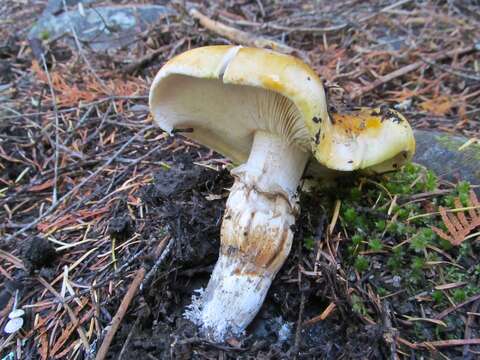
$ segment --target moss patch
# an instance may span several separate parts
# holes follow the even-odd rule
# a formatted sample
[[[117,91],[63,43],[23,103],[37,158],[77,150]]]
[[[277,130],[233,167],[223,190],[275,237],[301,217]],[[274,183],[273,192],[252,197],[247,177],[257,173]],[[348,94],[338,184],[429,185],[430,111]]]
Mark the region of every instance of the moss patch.
[[[350,310],[364,322],[385,326],[385,316],[389,317],[392,326],[400,337],[413,343],[465,338],[466,311],[471,311],[471,303],[442,317],[442,313],[480,293],[479,237],[467,240],[460,246],[455,247],[432,231],[432,226],[447,230],[437,212],[439,207],[454,208],[454,198],[459,198],[464,205],[468,200],[470,186],[466,181],[450,187],[440,186],[434,173],[418,165],[409,164],[400,171],[374,179],[358,178],[349,184],[342,184],[334,191],[322,191],[314,196],[323,196],[332,210],[335,199],[342,201],[334,232],[330,236],[330,250],[339,265],[338,276],[346,280],[346,301]],[[461,354],[461,349],[448,349],[452,355]],[[449,139],[448,145],[457,149],[461,144],[453,144]],[[475,150],[480,158],[480,147],[476,146]],[[400,344],[404,352],[412,350]],[[478,328],[473,331],[478,338]],[[385,307],[390,309],[386,314]]]
[[[480,161],[480,144],[476,143],[470,145],[463,150],[457,150],[465,143],[461,140],[448,135],[436,136],[436,140],[443,146],[450,151],[460,153],[466,157],[473,160]]]

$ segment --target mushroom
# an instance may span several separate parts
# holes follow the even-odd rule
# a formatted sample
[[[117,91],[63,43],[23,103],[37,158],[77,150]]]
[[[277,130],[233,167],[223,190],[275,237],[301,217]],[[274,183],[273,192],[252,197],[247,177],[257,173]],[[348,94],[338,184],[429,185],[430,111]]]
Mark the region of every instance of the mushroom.
[[[182,132],[188,137],[226,156],[238,165],[231,172],[235,180],[228,198],[221,228],[220,254],[207,287],[186,311],[187,317],[199,326],[207,337],[219,342],[242,333],[257,314],[274,278],[290,252],[293,236],[293,228],[299,209],[297,193],[301,179],[308,164],[308,172],[320,177],[333,171],[341,173],[359,170],[382,172],[394,170],[412,157],[415,145],[413,134],[408,122],[396,111],[383,109],[361,109],[353,113],[329,115],[322,82],[313,70],[297,58],[262,49],[233,46],[207,46],[187,51],[168,61],[157,74],[150,89],[149,103],[154,119],[161,128],[169,133]]]

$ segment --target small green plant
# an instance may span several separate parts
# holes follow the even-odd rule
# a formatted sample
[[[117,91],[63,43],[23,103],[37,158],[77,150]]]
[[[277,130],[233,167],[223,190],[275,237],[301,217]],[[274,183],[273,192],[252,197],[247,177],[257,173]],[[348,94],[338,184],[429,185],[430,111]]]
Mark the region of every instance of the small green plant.
[[[435,174],[430,170],[428,170],[425,175],[424,188],[425,191],[432,191],[436,189],[437,187],[437,178]]]
[[[351,296],[351,300],[352,306],[353,311],[362,316],[364,316],[368,314],[367,308],[365,306],[362,299],[358,296],[354,294]]]
[[[358,256],[355,260],[354,266],[356,270],[360,273],[364,272],[365,271],[369,268],[369,261],[366,257],[362,256]]]
[[[466,300],[466,294],[464,289],[455,289],[453,292],[453,297],[454,301],[458,303],[462,302]]]
[[[480,263],[478,266],[477,264],[474,268],[474,275],[480,277]]]
[[[49,39],[50,38],[50,34],[48,30],[44,29],[46,30],[42,30],[39,34],[40,39],[45,41]]]
[[[375,239],[370,240],[368,244],[370,249],[373,251],[378,251],[382,250],[383,246],[382,242],[377,238],[373,238]]]
[[[469,201],[470,185],[468,182],[462,181],[457,184],[456,189],[459,198],[463,206],[467,206],[469,205]]]
[[[350,207],[346,209],[345,210],[343,214],[343,219],[348,223],[353,224],[357,217],[356,213],[354,208]]]
[[[436,237],[435,233],[429,228],[421,228],[417,236],[414,236],[410,242],[410,248],[416,252],[422,252],[426,249],[427,245],[431,244]]]
[[[386,221],[382,219],[383,220],[379,220],[375,222],[375,229],[380,232],[384,230],[386,226]]]
[[[432,294],[432,299],[436,304],[440,304],[444,301],[445,297],[442,292],[443,291],[438,290],[434,290]]]
[[[415,257],[412,259],[411,268],[414,270],[418,270],[416,271],[422,270],[425,264],[425,260],[423,258],[419,257]]]
[[[304,238],[304,246],[307,250],[311,251],[313,250],[315,245],[315,241],[313,237],[311,236]]]
[[[358,246],[362,245],[361,244],[364,240],[363,236],[362,236],[358,234],[354,234],[356,235],[352,236],[352,244]]]
[[[361,199],[362,193],[357,187],[353,187],[350,191],[350,199],[353,201],[357,201]]]
[[[387,262],[387,267],[394,273],[399,273],[403,266],[403,260],[404,252],[402,248],[400,247],[395,247],[397,248],[393,248],[392,253]]]

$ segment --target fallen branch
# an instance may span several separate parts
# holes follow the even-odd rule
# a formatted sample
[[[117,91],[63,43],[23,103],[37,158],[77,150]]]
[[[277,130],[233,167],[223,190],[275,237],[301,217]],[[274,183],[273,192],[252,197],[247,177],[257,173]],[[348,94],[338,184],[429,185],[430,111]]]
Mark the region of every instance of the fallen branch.
[[[103,360],[106,356],[112,341],[128,308],[140,285],[145,275],[145,269],[142,267],[137,271],[134,279],[130,285],[127,292],[124,297],[114,317],[113,317],[111,325],[108,331],[96,356],[96,360]]]
[[[418,69],[423,66],[430,66],[423,59],[414,63],[407,65],[388,74],[380,77],[371,83],[353,92],[351,96],[352,100],[357,98],[375,89],[380,86],[389,82],[397,78],[407,74]],[[430,59],[428,59],[432,62],[441,61],[457,56],[463,55],[476,50],[477,49],[473,46],[468,47],[443,53],[444,54],[437,54]]]
[[[149,53],[142,57],[138,60],[125,66],[122,71],[127,74],[133,74],[138,70],[144,67],[154,60],[163,53],[170,49],[168,56],[166,56],[167,59],[171,58],[171,57],[175,52],[178,48],[184,44],[187,38],[183,38],[175,44],[171,44],[165,45]]]
[[[196,9],[192,8],[189,12],[190,16],[198,20],[201,25],[207,29],[219,35],[228,39],[237,44],[261,48],[267,48],[285,53],[300,53],[300,51],[287,45],[281,43],[264,37],[258,37],[244,31],[233,28],[222,23],[209,18]]]

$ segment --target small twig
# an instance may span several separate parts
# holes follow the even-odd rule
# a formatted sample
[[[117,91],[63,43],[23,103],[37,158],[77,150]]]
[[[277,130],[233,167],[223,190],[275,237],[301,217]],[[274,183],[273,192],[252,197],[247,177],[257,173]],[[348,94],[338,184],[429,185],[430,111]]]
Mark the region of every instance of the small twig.
[[[476,322],[475,321],[474,316],[472,313],[474,313],[479,310],[478,309],[480,302],[478,301],[477,301],[472,304],[471,311],[470,313],[466,313],[468,314],[467,319],[465,323],[465,330],[464,335],[465,339],[470,339],[472,335],[472,327],[471,329],[472,323]],[[465,345],[463,351],[463,357],[466,358],[468,357],[469,347],[469,345]]]
[[[207,29],[236,43],[242,45],[251,46],[259,48],[268,48],[286,53],[291,53],[298,52],[300,51],[289,46],[273,40],[262,37],[258,37],[244,31],[233,28],[222,23],[211,19],[204,15],[196,9],[192,8],[189,12],[190,16],[198,20],[201,25]]]
[[[261,0],[256,0],[258,6],[261,14],[263,18],[266,16],[266,15],[263,4],[262,4]]]
[[[348,27],[351,23],[343,23],[326,27],[308,26],[299,26],[283,25],[272,22],[261,23],[242,20],[232,20],[224,16],[220,15],[219,17],[228,22],[242,26],[257,27],[257,28],[279,30],[288,33],[307,33],[314,34],[312,33],[321,34],[326,33],[337,32],[342,30]]]
[[[89,61],[85,55],[81,44],[75,29],[73,25],[74,22],[71,19],[68,13],[68,8],[65,0],[62,0],[63,5],[65,13],[66,13],[70,20],[69,22],[71,31],[76,45],[78,49],[80,55],[84,61],[86,65],[92,74],[99,83],[104,89],[106,93],[110,95],[110,90],[106,85],[102,79],[97,75]]]
[[[328,233],[331,235],[332,234],[338,220],[339,215],[341,206],[341,200],[337,199],[335,202],[335,205],[334,210],[330,224],[328,229]]]
[[[142,267],[137,271],[134,279],[130,285],[127,292],[124,297],[116,313],[113,318],[110,326],[99,350],[96,357],[96,360],[103,360],[106,356],[112,341],[128,308],[140,285],[145,275],[145,269]]]
[[[1,250],[0,251],[0,259],[2,259],[11,263],[17,268],[24,270],[26,270],[26,268],[23,261],[17,257],[13,255],[8,252]]]
[[[46,62],[44,54],[43,55],[43,51],[40,56],[41,57],[42,65],[44,69],[47,79],[52,99],[55,119],[55,149],[54,172],[54,177],[52,199],[52,206],[56,205],[57,199],[58,172],[59,158],[59,128],[58,109],[56,100],[56,96],[54,90],[51,78]]]
[[[164,54],[170,49],[169,55],[165,57],[168,59],[172,57],[178,49],[180,47],[184,44],[187,38],[182,38],[174,44],[171,43],[167,45],[161,47],[149,53],[142,57],[137,61],[131,63],[124,67],[122,71],[127,74],[131,74],[142,68],[158,57],[159,55]]]
[[[124,67],[123,67],[122,71],[127,74],[131,74],[136,72],[137,70],[142,68],[155,59],[167,50],[171,48],[173,44],[167,44],[169,45],[162,46],[149,53],[148,53],[142,57],[138,60],[129,64]]]
[[[456,76],[470,80],[476,81],[480,81],[480,77],[465,73],[459,70],[453,69],[447,66],[442,65],[430,60],[426,59],[421,60],[432,66],[440,69]]]
[[[293,27],[280,25],[272,23],[267,23],[263,26],[266,28],[271,28],[271,29],[284,31],[290,33],[296,32],[305,33],[312,33],[323,34],[341,31],[349,26],[349,23],[344,23],[327,27]]]
[[[79,109],[90,107],[99,104],[109,101],[116,100],[148,100],[148,95],[128,96],[123,96],[111,95],[100,99],[86,103],[80,103],[78,107],[73,107],[65,109],[60,109],[57,113],[70,113],[79,111]],[[30,117],[36,117],[50,114],[50,111],[39,112],[31,113],[21,113],[17,112],[12,109],[8,108],[1,104],[0,103],[0,107],[4,108],[9,111],[14,113],[16,115],[4,116],[3,115],[2,120],[8,120],[12,119],[21,118],[27,119]],[[117,123],[118,127],[119,126],[125,125],[121,123]]]
[[[198,337],[191,337],[193,338],[188,338],[177,341],[176,344],[182,345],[189,344],[202,344],[210,346],[216,349],[222,350],[225,351],[231,351],[242,352],[248,349],[240,347],[235,347],[222,344],[206,340],[206,339]]]
[[[324,321],[335,309],[336,308],[336,304],[333,302],[331,302],[324,310],[321,314],[310,319],[305,321],[303,324],[303,326],[309,326],[316,323],[320,321]]]
[[[452,209],[444,210],[448,213],[453,213],[464,212],[468,210],[471,210],[480,209],[480,206],[469,206],[467,207],[463,207]],[[406,222],[412,221],[412,220],[431,216],[436,215],[441,215],[441,211],[436,211],[438,212],[434,212],[416,215],[410,217],[406,219]]]
[[[411,2],[411,0],[400,0],[393,4],[387,6],[383,8],[379,11],[358,20],[358,22],[364,22],[369,20],[373,18],[382,13],[388,12],[409,2]]]
[[[37,278],[41,284],[53,294],[60,301],[67,312],[71,320],[75,325],[86,352],[90,352],[90,346],[86,334],[81,326],[80,321],[70,307],[66,302],[65,298],[59,293],[45,280],[41,276],[37,277]]]
[[[293,346],[289,349],[289,354],[293,359],[297,359],[299,351],[301,339],[301,331],[303,327],[303,321],[305,304],[306,298],[305,293],[302,289],[302,274],[300,270],[301,269],[302,255],[302,247],[300,243],[297,249],[298,259],[298,284],[299,290],[301,294],[300,303],[297,322],[296,327],[295,337]]]
[[[173,243],[173,237],[166,236],[162,241],[158,249],[157,253],[160,253],[160,255],[154,264],[145,277],[140,287],[140,291],[144,291],[143,290],[147,284],[148,285],[152,277],[156,272],[158,268],[164,260],[169,253]],[[167,242],[168,239],[168,244]]]
[[[298,317],[296,329],[295,336],[294,344],[290,355],[293,355],[293,358],[296,359],[298,355],[300,345],[301,331],[303,327],[302,321],[305,304],[305,294],[302,290],[301,295],[300,307]]]
[[[357,98],[373,90],[382,85],[402,76],[414,71],[423,66],[428,66],[423,59],[416,62],[408,65],[407,65],[388,74],[380,77],[371,83],[353,92],[351,96],[352,100]],[[476,50],[474,46],[464,48],[457,50],[455,50],[441,54],[437,54],[432,57],[431,61],[441,61],[455,56],[459,56]]]
[[[391,314],[391,310],[390,305],[386,300],[382,304],[382,315],[383,319],[384,331],[383,337],[386,343],[390,345],[390,354],[391,360],[397,360],[397,340],[398,334],[396,329],[392,327]]]
[[[409,342],[409,341],[398,336],[398,342],[410,348],[415,350],[422,349],[432,350],[432,348],[436,348],[456,346],[475,345],[480,345],[480,338],[470,339],[457,339],[447,340],[431,341],[416,343]]]
[[[477,294],[468,299],[461,303],[446,309],[437,315],[436,314],[435,319],[441,319],[453,312],[466,305],[472,302],[480,299],[480,294]]]
[[[140,316],[137,316],[137,317],[131,328],[127,337],[123,345],[118,357],[118,360],[121,360],[124,356],[132,337],[135,330],[140,320]]]

